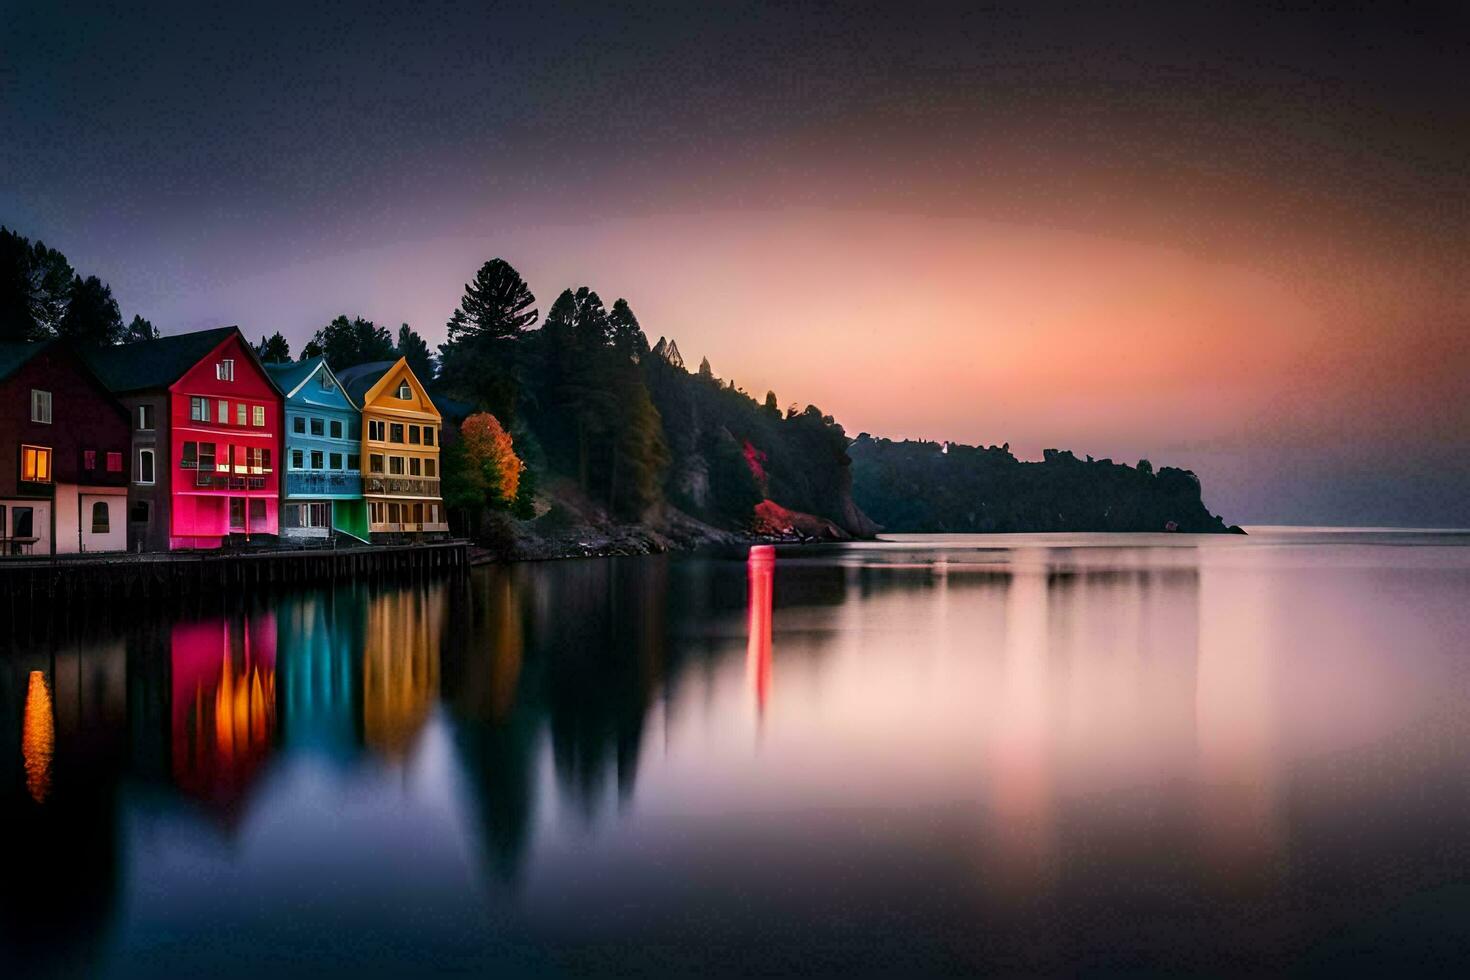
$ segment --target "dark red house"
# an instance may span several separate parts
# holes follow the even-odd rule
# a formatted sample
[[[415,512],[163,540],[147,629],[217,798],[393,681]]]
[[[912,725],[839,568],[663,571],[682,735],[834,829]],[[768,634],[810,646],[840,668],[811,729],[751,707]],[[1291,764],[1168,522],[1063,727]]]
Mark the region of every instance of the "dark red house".
[[[127,464],[130,440],[128,415],[80,355],[63,341],[35,343],[0,343],[0,554],[50,554],[121,550],[126,546]]]

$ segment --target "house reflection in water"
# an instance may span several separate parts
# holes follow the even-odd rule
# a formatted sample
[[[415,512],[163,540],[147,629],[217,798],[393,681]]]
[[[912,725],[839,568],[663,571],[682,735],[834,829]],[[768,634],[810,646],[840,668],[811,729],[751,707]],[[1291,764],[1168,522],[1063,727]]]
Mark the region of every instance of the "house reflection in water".
[[[232,621],[222,618],[176,624],[171,633],[172,696],[171,727],[173,777],[179,788],[190,795],[218,804],[229,805],[239,800],[252,778],[269,755],[276,726],[275,692],[276,624],[274,614],[266,613]]]
[[[51,767],[55,745],[55,724],[51,696],[42,670],[32,670],[29,675],[23,718],[22,752],[28,792],[37,803],[44,802],[49,793],[51,780]]]
[[[426,721],[439,692],[440,647],[444,634],[445,596],[443,584],[428,585],[421,591],[402,590],[373,597],[368,604],[363,657],[363,732],[365,744],[374,751],[395,758],[403,756]]]
[[[758,545],[751,548],[747,564],[748,586],[748,626],[747,671],[751,686],[755,693],[758,709],[763,713],[770,694],[772,679],[772,618],[775,551],[772,545]]]
[[[357,694],[361,673],[359,661],[363,647],[363,624],[368,599],[362,588],[345,588],[327,592],[314,592],[285,597],[278,606],[277,674],[279,689],[281,744],[287,748],[308,747],[339,759],[351,758],[360,747],[357,716]]]

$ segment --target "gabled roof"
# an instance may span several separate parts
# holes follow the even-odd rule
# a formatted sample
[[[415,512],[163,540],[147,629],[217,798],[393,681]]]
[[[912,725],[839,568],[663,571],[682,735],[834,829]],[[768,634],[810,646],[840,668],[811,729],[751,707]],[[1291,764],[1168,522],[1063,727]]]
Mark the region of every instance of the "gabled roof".
[[[317,374],[318,370],[324,371],[334,379],[344,398],[353,409],[360,409],[359,404],[350,394],[341,380],[325,361],[325,357],[320,355],[303,361],[270,363],[263,365],[272,379],[288,399],[293,397],[307,381]]]
[[[365,395],[383,376],[397,364],[397,360],[364,363],[348,368],[336,374],[337,379],[351,400],[359,406],[363,405]]]
[[[108,388],[115,393],[119,393],[169,387],[230,337],[240,333],[237,327],[229,326],[111,347],[89,349],[82,354],[88,364]],[[247,341],[244,346],[254,352]]]
[[[4,379],[21,367],[46,346],[46,342],[0,342],[0,380]]]

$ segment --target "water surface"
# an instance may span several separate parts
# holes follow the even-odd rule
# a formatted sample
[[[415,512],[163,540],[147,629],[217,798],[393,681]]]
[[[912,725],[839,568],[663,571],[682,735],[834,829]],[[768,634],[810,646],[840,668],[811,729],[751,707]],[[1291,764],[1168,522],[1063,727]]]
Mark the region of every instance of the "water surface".
[[[0,653],[0,965],[105,976],[393,975],[435,969],[472,973],[727,973],[1324,971],[1453,968],[1470,954],[1470,536],[1445,532],[1260,530],[1250,537],[1055,535],[925,537],[714,558],[662,557],[517,565],[422,583],[185,602],[174,610],[71,610],[61,621],[15,624]]]

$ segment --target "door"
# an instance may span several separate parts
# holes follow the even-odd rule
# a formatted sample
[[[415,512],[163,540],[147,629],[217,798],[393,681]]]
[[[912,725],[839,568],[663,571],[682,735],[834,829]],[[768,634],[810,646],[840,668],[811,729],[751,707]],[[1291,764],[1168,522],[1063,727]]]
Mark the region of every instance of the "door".
[[[246,511],[246,503],[245,498],[231,497],[229,501],[229,526],[231,532],[241,532],[245,531]]]

